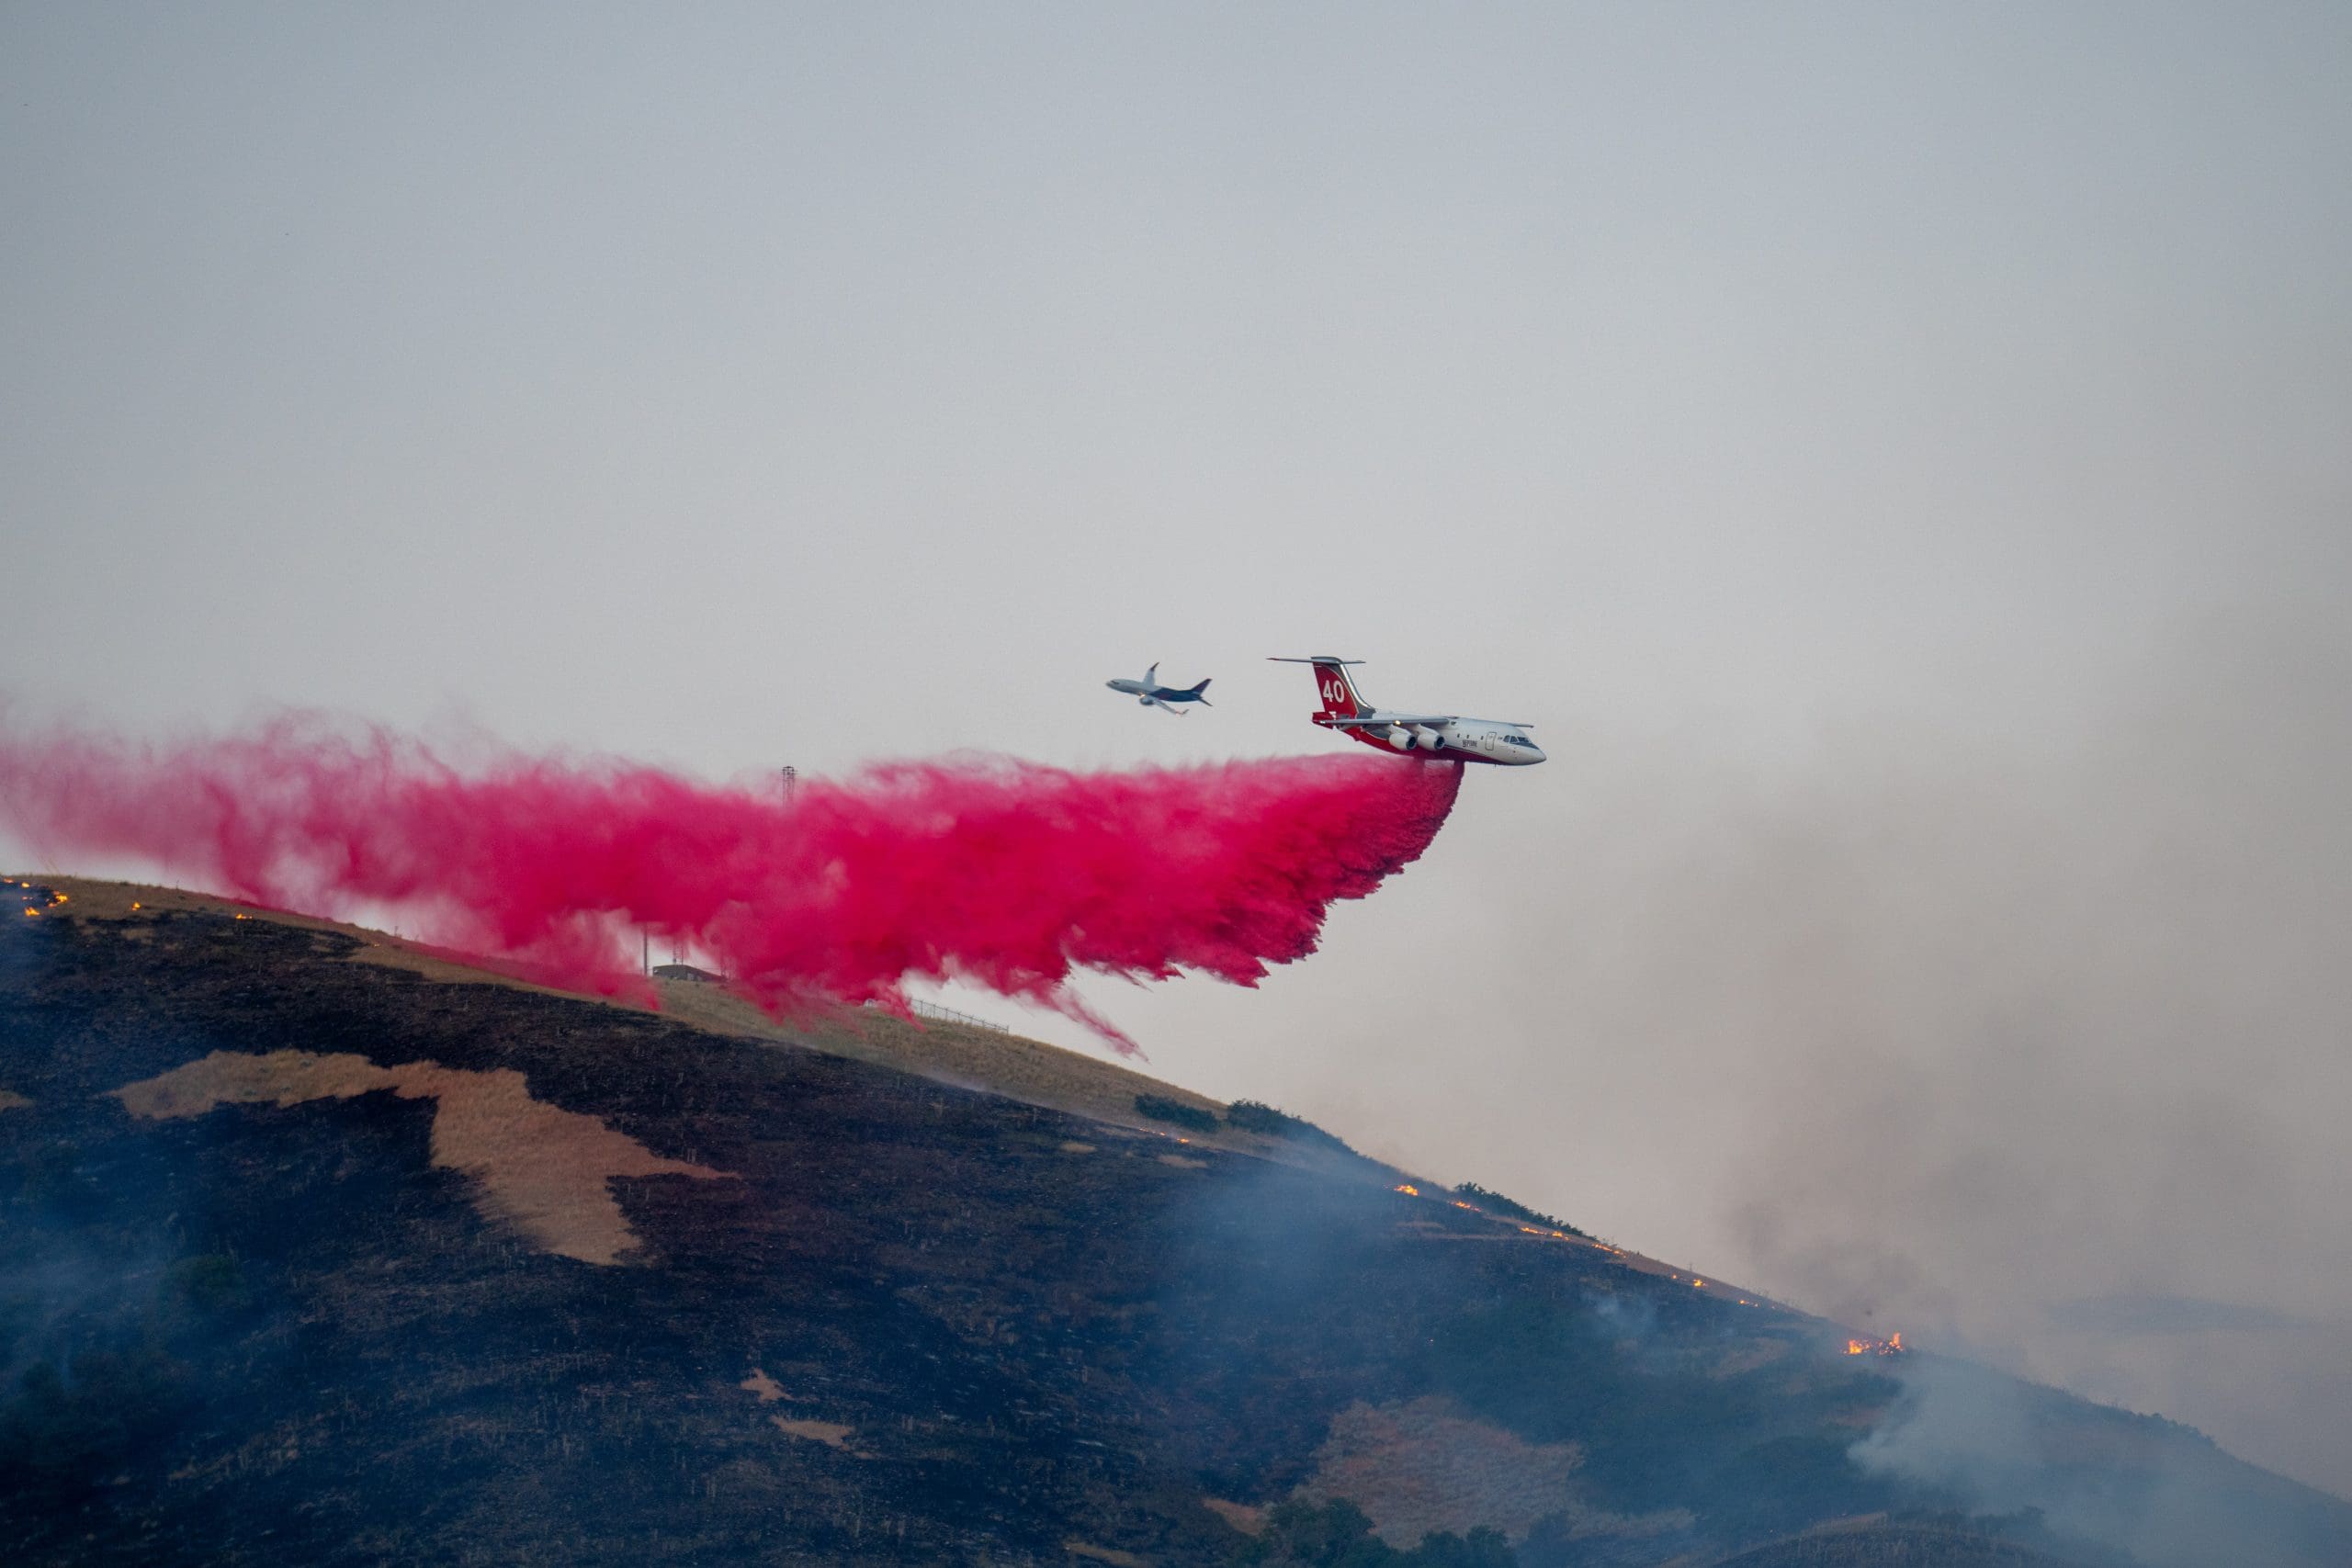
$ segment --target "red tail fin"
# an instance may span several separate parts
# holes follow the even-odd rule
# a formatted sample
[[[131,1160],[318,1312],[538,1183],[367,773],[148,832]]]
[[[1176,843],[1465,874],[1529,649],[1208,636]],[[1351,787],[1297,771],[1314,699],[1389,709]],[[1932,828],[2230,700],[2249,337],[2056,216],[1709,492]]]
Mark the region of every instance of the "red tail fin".
[[[1335,717],[1352,717],[1369,710],[1369,705],[1363,701],[1354,687],[1342,660],[1318,659],[1312,661],[1325,716]]]

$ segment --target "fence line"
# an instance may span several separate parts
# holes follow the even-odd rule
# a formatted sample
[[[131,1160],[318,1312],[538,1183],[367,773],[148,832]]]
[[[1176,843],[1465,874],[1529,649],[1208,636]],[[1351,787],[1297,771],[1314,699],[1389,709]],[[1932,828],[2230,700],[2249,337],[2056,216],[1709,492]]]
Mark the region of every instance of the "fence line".
[[[1009,1034],[1013,1032],[1009,1027],[979,1017],[918,999],[909,998],[909,1010],[918,1018],[963,1025],[995,1032]],[[865,1005],[870,1008],[879,1005],[869,1000]]]

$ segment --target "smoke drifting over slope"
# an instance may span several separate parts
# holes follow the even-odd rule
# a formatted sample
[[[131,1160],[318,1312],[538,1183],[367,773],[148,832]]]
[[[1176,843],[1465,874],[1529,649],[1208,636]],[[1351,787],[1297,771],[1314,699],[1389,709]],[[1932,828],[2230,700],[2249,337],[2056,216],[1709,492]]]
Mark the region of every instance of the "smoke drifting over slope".
[[[0,736],[0,791],[13,828],[49,854],[133,855],[253,902],[324,915],[371,906],[396,910],[433,940],[578,987],[616,992],[634,984],[625,938],[639,929],[707,954],[744,990],[772,1007],[816,998],[894,1000],[907,977],[965,979],[1083,1018],[1123,1051],[1133,1043],[1082,1008],[1067,986],[1079,968],[1142,981],[1194,970],[1241,986],[1314,951],[1329,904],[1365,895],[1427,849],[1459,789],[1459,769],[1379,758],[1313,757],[1086,774],[993,757],[883,765],[842,782],[804,780],[792,794],[703,784],[642,765],[505,755],[467,772],[413,740],[374,728],[355,739],[315,719],[289,717],[242,735],[155,747],[73,728]]]
[[[1937,694],[1918,710],[1828,728],[1779,769],[1678,737],[1653,742],[1621,728],[1584,747],[1589,800],[1536,854],[1575,858],[1577,874],[1543,883],[1548,903],[1474,948],[1549,978],[1556,1000],[1503,1069],[1532,1107],[1606,1095],[1613,1112],[1582,1144],[1536,1145],[1537,1113],[1505,1122],[1492,1156],[1454,1168],[1605,1232],[1640,1238],[1854,1325],[2198,1426],[2235,1453],[2341,1493],[2352,1490],[2352,1168],[2340,1154],[2352,1104],[2352,642],[2342,616],[2309,617],[2284,598],[2170,625],[2129,666],[2077,675],[2037,714],[2017,687]],[[1645,1161],[1640,1140],[1677,1128],[1677,1162]],[[1486,814],[1453,852],[1479,864]]]

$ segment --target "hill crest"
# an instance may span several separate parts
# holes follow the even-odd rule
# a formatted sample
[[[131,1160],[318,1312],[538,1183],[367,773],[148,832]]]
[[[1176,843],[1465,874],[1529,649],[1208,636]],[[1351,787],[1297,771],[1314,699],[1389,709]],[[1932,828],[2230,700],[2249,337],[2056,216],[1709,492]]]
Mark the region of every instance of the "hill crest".
[[[1911,1386],[1905,1360],[1845,1355],[1842,1329],[1764,1303],[1749,1306],[1610,1249],[1483,1214],[1308,1149],[1283,1162],[1250,1148],[1020,1100],[866,1060],[480,975],[326,924],[122,891],[119,907],[63,883],[65,897],[0,937],[0,1084],[23,1102],[0,1113],[0,1277],[10,1280],[0,1393],[0,1524],[46,1562],[359,1561],[479,1554],[513,1562],[1298,1562],[1289,1524],[1357,1505],[1399,1560],[1484,1527],[1529,1567],[1705,1561],[1860,1513],[1949,1510],[1964,1501],[1854,1461],[1856,1438],[1890,1422]],[[2132,1498],[2163,1485],[2230,1502],[2238,1561],[2321,1564],[2352,1537],[2345,1508],[2143,1420],[2038,1392],[2042,1470]],[[512,1082],[587,1139],[586,1170],[627,1226],[605,1258],[550,1247],[526,1203],[500,1207],[496,1173],[443,1145],[453,1088]],[[2054,1518],[1969,1521],[2063,1557],[2112,1551]]]

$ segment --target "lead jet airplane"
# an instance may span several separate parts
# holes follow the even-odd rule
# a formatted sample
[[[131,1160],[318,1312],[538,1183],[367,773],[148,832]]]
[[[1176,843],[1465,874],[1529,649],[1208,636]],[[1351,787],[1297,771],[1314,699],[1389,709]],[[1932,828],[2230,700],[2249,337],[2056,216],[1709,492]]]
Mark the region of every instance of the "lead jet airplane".
[[[1301,658],[1278,658],[1270,661],[1312,664],[1323,706],[1311,721],[1369,745],[1438,760],[1528,766],[1547,759],[1526,732],[1532,727],[1523,723],[1476,719],[1460,716],[1410,714],[1375,708],[1363,699],[1348,672],[1349,666],[1362,662],[1328,655]]]
[[[1141,680],[1114,679],[1105,682],[1109,689],[1137,697],[1141,705],[1156,707],[1179,716],[1185,716],[1185,709],[1175,705],[1193,703],[1211,706],[1204,694],[1211,682],[1207,678],[1190,688],[1161,687],[1157,681],[1158,665],[1155,661]]]

